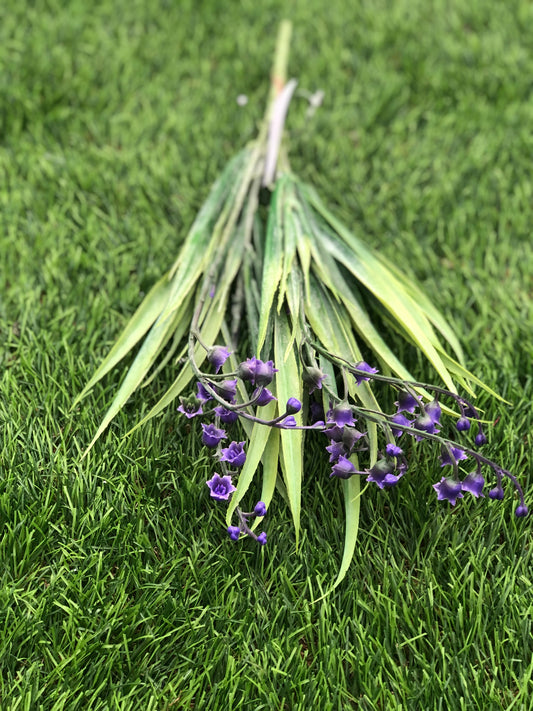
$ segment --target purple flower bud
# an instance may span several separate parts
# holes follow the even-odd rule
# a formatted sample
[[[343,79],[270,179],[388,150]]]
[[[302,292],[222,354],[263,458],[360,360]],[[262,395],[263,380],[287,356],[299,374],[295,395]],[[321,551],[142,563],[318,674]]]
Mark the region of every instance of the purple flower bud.
[[[226,380],[216,386],[216,390],[220,398],[232,404],[234,403],[236,394],[237,380]]]
[[[300,401],[296,398],[292,397],[288,399],[286,407],[286,411],[290,414],[294,414],[299,412],[300,411],[302,406]]]
[[[478,433],[475,438],[475,442],[476,446],[481,446],[487,442],[487,438],[485,434],[482,432],[478,432]]]
[[[504,497],[504,491],[502,487],[498,486],[490,490],[488,494],[489,498],[496,500],[502,500]]]
[[[191,398],[187,399],[182,397],[180,399],[180,406],[176,409],[190,419],[198,415],[203,414],[202,406],[200,401],[196,398]]]
[[[474,472],[466,476],[461,485],[463,491],[468,491],[477,498],[479,496],[483,497],[482,490],[484,486],[485,482],[484,477],[479,473]]]
[[[223,423],[227,424],[231,424],[238,420],[239,414],[235,411],[229,410],[220,405],[214,408],[214,411],[218,416]]]
[[[516,517],[524,517],[528,515],[528,509],[526,505],[520,505],[516,508],[515,513]]]
[[[414,397],[410,392],[400,391],[398,396],[398,400],[394,403],[397,407],[397,412],[405,411],[411,413],[413,413],[415,409],[419,404],[420,397]]]
[[[334,424],[340,427],[349,426],[353,426],[355,421],[354,420],[351,407],[346,403],[342,403],[332,408],[328,413],[328,424]]]
[[[441,416],[441,408],[439,402],[436,400],[434,400],[425,406],[425,410],[426,416],[430,418],[432,422],[436,425],[439,421]]]
[[[218,373],[221,368],[230,355],[230,353],[228,349],[222,346],[215,345],[207,350],[207,359],[211,365],[215,366],[215,372]]]
[[[220,456],[220,461],[224,461],[235,467],[242,467],[246,460],[246,454],[244,451],[244,446],[245,442],[238,442],[232,441],[228,447],[221,449]]]
[[[465,417],[461,416],[458,420],[456,424],[456,429],[459,431],[466,431],[470,429],[471,425],[470,421]]]
[[[259,501],[254,508],[254,512],[255,516],[260,517],[262,517],[266,515],[267,509],[265,502]]]
[[[230,539],[234,541],[238,541],[241,532],[239,527],[235,526],[229,526],[227,529]]]
[[[308,386],[310,395],[313,391],[317,389],[322,389],[322,382],[327,376],[319,369],[315,367],[309,367],[304,370],[303,379],[304,383]]]
[[[404,452],[403,451],[400,447],[393,443],[388,443],[386,446],[386,454],[389,456],[396,457],[402,454]]]
[[[210,493],[211,497],[217,500],[228,500],[230,496],[237,488],[232,485],[231,476],[227,475],[222,477],[217,473],[215,473],[211,480],[207,481],[206,483],[210,489]]]
[[[283,428],[292,428],[297,426],[297,423],[295,419],[292,415],[289,415],[282,420],[280,424]]]
[[[262,546],[266,545],[267,541],[267,536],[266,532],[262,531],[257,537],[257,542]]]
[[[355,369],[366,372],[370,374],[377,374],[379,371],[363,361],[362,361],[355,365]],[[371,379],[368,377],[366,377],[359,374],[355,374],[356,384],[359,385],[364,381],[368,381]]]
[[[448,500],[453,507],[455,505],[458,498],[463,498],[462,487],[462,483],[451,479],[443,477],[439,483],[433,485],[433,487],[437,492],[438,496],[438,500]]]
[[[391,419],[391,422],[405,427],[409,427],[412,425],[412,421],[400,413],[394,414]],[[399,438],[404,432],[404,430],[400,430],[398,429],[392,428],[392,432],[393,436]]]
[[[272,394],[268,388],[263,387],[257,399],[255,404],[258,406],[264,406],[273,400],[277,400]],[[255,398],[259,390],[256,390],[252,397]]]
[[[207,446],[211,448],[216,448],[220,442],[226,438],[226,432],[222,429],[218,429],[212,424],[207,425],[202,422],[202,427],[203,431],[202,436],[202,442]]]
[[[344,456],[340,455],[337,462],[333,467],[330,476],[332,477],[334,476],[338,478],[344,479],[348,479],[353,475],[357,473],[355,467],[351,461]]]

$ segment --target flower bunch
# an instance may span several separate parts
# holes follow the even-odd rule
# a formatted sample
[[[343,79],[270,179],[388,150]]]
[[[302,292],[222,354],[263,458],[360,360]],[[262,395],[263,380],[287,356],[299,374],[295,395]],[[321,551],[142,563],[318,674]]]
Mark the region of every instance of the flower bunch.
[[[361,479],[382,489],[396,486],[409,471],[410,448],[428,442],[439,448],[441,466],[451,473],[433,484],[438,499],[454,505],[466,493],[482,497],[487,469],[496,477],[488,498],[502,499],[505,479],[517,490],[520,502],[515,514],[527,515],[523,492],[515,476],[478,452],[486,440],[479,414],[472,402],[474,385],[500,397],[465,368],[457,335],[428,296],[397,265],[390,264],[334,216],[314,190],[291,171],[284,142],[284,122],[297,81],[285,79],[291,23],[282,23],[273,67],[270,97],[264,122],[257,137],[228,163],[193,223],[173,267],[153,286],[106,358],[77,399],[81,398],[143,339],[142,344],[88,449],[92,446],[134,392],[151,381],[167,365],[175,370],[173,383],[136,428],[179,399],[178,411],[187,419],[202,418],[201,443],[213,452],[217,470],[207,482],[212,499],[228,502],[226,524],[231,540],[246,536],[266,544],[266,534],[253,532],[278,490],[290,508],[298,544],[304,464],[304,438],[310,429],[324,435],[331,478],[340,480],[344,495],[346,522],[344,551],[336,584],[345,576],[355,549],[358,528]],[[415,346],[433,370],[438,385],[420,383],[394,352],[398,336]],[[257,476],[261,476],[261,500],[249,514],[239,507]],[[475,429],[474,444],[448,438],[442,415],[457,416],[455,431],[464,439]],[[397,410],[390,413],[377,396],[378,388],[394,389]],[[365,362],[363,347],[374,364]]]

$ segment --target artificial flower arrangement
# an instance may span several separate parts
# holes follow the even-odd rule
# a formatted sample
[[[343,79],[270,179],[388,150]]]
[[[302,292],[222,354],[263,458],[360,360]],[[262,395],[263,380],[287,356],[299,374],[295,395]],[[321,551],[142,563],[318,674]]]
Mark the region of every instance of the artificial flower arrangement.
[[[330,468],[331,485],[343,487],[346,517],[344,553],[335,586],[344,578],[354,553],[358,527],[362,480],[381,489],[397,486],[409,470],[409,449],[424,440],[438,447],[444,472],[433,485],[437,498],[454,506],[464,495],[483,496],[486,471],[494,478],[487,496],[503,500],[505,480],[519,493],[518,518],[528,514],[521,486],[514,475],[478,451],[486,441],[481,416],[471,400],[458,393],[458,387],[473,398],[472,383],[498,396],[464,367],[458,338],[429,298],[396,267],[374,252],[333,215],[312,187],[302,182],[289,168],[283,138],[284,119],[297,82],[285,80],[291,25],[284,21],[279,30],[267,112],[259,137],[234,157],[217,180],[193,224],[173,266],[151,289],[76,403],[144,337],[143,342],[91,444],[89,450],[135,390],[173,361],[178,373],[169,389],[137,426],[141,425],[175,402],[182,417],[201,420],[201,441],[213,454],[213,473],[207,484],[212,500],[227,502],[226,518],[227,536],[235,542],[248,536],[264,547],[268,538],[260,526],[277,490],[290,507],[298,545],[304,462],[304,439],[311,430],[322,434],[325,446],[324,469]],[[418,382],[395,354],[386,335],[374,325],[376,312],[426,357],[443,385]],[[382,408],[374,390],[378,382],[396,393],[395,413]],[[241,507],[255,478],[261,476],[262,496],[248,513]],[[461,441],[452,440],[441,431],[443,417],[454,418]],[[269,191],[268,210],[260,210],[260,191]],[[247,328],[248,351],[241,353],[243,327]],[[360,343],[373,355],[371,365],[363,359]]]

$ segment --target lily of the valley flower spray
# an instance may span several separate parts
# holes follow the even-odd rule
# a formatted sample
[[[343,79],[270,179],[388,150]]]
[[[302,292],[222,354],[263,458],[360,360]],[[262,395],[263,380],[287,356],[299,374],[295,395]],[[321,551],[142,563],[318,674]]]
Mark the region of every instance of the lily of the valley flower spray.
[[[344,578],[355,549],[361,500],[361,482],[382,489],[399,486],[404,478],[418,474],[410,464],[415,447],[438,448],[442,472],[435,472],[432,495],[453,507],[466,496],[501,500],[509,488],[518,495],[517,517],[528,514],[521,485],[515,475],[484,456],[479,449],[487,442],[481,416],[473,403],[473,385],[497,395],[465,368],[457,336],[433,303],[399,267],[388,263],[334,216],[312,187],[302,182],[290,169],[284,131],[286,115],[297,81],[285,81],[291,25],[285,21],[280,27],[266,115],[259,136],[230,161],[211,190],[170,270],[155,284],[78,400],[142,340],[141,346],[93,440],[89,450],[134,391],[165,367],[175,368],[175,381],[137,427],[172,405],[178,416],[200,424],[192,430],[212,455],[213,467],[206,489],[215,505],[226,505],[226,530],[230,541],[252,538],[262,547],[268,542],[263,519],[276,506],[276,489],[290,506],[297,544],[300,530],[301,489],[304,484],[305,436],[324,438],[324,476],[343,489],[346,515],[345,548],[336,584]],[[393,350],[399,334],[416,347],[432,366],[437,384],[419,382]],[[244,509],[252,482],[261,478],[261,497]],[[394,333],[376,325],[376,312],[393,325]],[[391,401],[390,390],[395,394],[395,411],[381,405]]]

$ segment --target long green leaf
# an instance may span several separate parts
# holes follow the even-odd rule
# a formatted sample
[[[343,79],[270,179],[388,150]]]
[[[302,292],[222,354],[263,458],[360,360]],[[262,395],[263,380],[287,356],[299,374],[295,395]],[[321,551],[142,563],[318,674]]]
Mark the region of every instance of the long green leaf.
[[[372,256],[366,257],[364,262],[356,257],[350,249],[332,236],[328,236],[323,242],[323,246],[339,261],[374,295],[393,316],[405,331],[409,334],[424,353],[451,392],[456,392],[455,385],[434,344],[436,340],[431,326],[424,316],[417,308],[415,303],[401,288],[398,282],[390,275],[383,274],[383,270]]]
[[[166,304],[171,288],[167,273],[153,286],[129,321],[116,342],[110,351],[84,388],[74,401],[73,407],[80,401],[99,380],[103,377],[122,359],[126,356],[152,326]]]
[[[272,427],[262,457],[262,486],[261,501],[263,501],[268,509],[272,500],[278,478],[279,464],[280,434],[280,429]],[[259,524],[260,522],[257,518],[252,527],[253,531]]]
[[[272,196],[269,214],[264,250],[260,314],[258,334],[257,351],[260,352],[265,340],[274,300],[283,271],[283,223],[281,211],[283,203],[284,183],[283,177],[277,184]]]
[[[286,350],[293,337],[287,316],[282,311],[279,315],[275,314],[274,343],[275,362],[279,371],[276,375],[275,388],[280,411],[290,397],[295,397],[302,401],[303,395],[302,376],[294,347]],[[300,526],[301,498],[301,491],[303,475],[303,441],[302,430],[281,429],[281,463],[295,529],[296,544],[298,548]],[[302,425],[301,412],[294,415],[298,425]]]
[[[345,505],[345,538],[343,556],[336,580],[331,590],[336,588],[342,581],[346,575],[354,555],[359,527],[360,504],[361,500],[360,483],[360,476],[352,476],[351,478],[342,482]]]
[[[270,433],[270,427],[258,423],[254,423],[246,456],[246,460],[240,472],[236,490],[232,495],[231,501],[228,507],[226,518],[227,525],[231,525],[231,520],[236,508],[248,490],[251,484],[265,450]],[[258,409],[257,416],[267,420],[275,417],[277,405],[277,401],[272,401],[265,406]]]
[[[178,375],[170,387],[144,418],[131,429],[127,434],[130,434],[138,428],[160,413],[181,394],[193,378],[194,374],[191,367],[188,363],[183,366]],[[218,335],[221,329],[224,317],[224,309],[218,309],[218,300],[211,304],[206,316],[202,325],[202,338],[208,343],[215,343]],[[201,366],[206,357],[206,352],[198,343],[194,349],[196,365]]]

